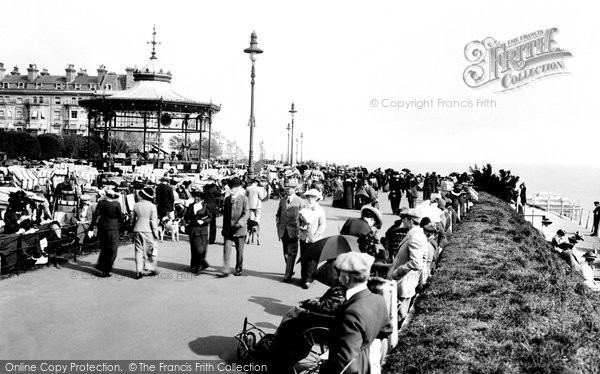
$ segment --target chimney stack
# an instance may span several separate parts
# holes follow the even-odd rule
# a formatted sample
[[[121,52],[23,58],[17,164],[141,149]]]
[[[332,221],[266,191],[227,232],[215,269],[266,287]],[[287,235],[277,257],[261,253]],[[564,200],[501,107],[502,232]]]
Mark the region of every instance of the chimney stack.
[[[75,78],[75,73],[76,71],[73,64],[69,64],[65,70],[66,72],[66,82],[68,83],[72,82]]]
[[[107,72],[105,65],[100,65],[97,70],[98,76],[98,83],[99,85],[102,81]]]
[[[45,67],[40,74],[43,76],[48,76],[49,74],[48,70]]]
[[[3,63],[0,63],[0,80],[3,80],[4,79],[4,75],[6,70]]]
[[[14,68],[12,72],[11,71],[11,75],[18,75],[20,74],[18,70],[18,66],[14,66]]]
[[[28,81],[31,82],[35,81],[36,78],[37,80],[38,74],[38,70],[36,64],[29,64],[29,66],[27,70],[28,72]]]
[[[79,76],[87,76],[87,70],[82,68],[81,67],[77,74]]]
[[[126,87],[124,88],[128,89],[134,86],[135,83],[133,74],[136,68],[128,67],[125,69],[126,73]]]

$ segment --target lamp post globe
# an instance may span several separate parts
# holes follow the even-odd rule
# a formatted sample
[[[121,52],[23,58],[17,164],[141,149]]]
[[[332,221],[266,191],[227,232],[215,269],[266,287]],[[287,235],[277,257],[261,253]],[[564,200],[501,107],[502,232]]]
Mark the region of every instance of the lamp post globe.
[[[292,139],[291,143],[290,158],[290,162],[291,166],[294,166],[295,164],[294,156],[293,152],[294,152],[293,148],[294,130],[294,119],[295,115],[297,112],[295,109],[295,105],[296,104],[292,103],[289,112],[290,113],[292,118],[291,125],[291,139]]]
[[[251,178],[254,176],[253,159],[253,129],[255,125],[254,110],[254,97],[255,75],[255,62],[258,54],[264,53],[257,45],[257,36],[255,30],[251,34],[250,42],[250,46],[243,51],[249,54],[250,59],[252,63],[251,72],[251,98],[250,117],[249,121],[250,133],[249,152],[248,159],[248,177]]]

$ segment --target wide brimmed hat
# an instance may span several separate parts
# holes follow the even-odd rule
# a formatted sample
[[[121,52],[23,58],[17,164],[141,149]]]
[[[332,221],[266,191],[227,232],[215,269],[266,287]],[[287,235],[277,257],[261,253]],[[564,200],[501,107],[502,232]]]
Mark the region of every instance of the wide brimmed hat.
[[[146,187],[141,190],[140,191],[139,195],[145,199],[150,201],[154,199],[154,193],[153,189],[149,187]]]
[[[562,236],[566,235],[566,232],[564,230],[560,229],[558,230],[557,230],[556,234],[560,236]]]
[[[552,224],[552,221],[546,217],[545,216],[542,218],[542,222],[540,223],[545,224]]]
[[[311,189],[310,189],[303,194],[306,196],[313,196],[317,198],[317,200],[321,200],[323,198],[322,193],[318,190],[313,188]]]
[[[417,209],[411,208],[400,212],[400,217],[407,217],[414,221],[420,222],[422,218],[422,217]]]
[[[241,180],[239,178],[235,177],[228,182],[228,186],[231,188],[240,187],[242,184]]]
[[[594,261],[597,259],[597,255],[593,252],[586,252],[583,256],[583,258],[588,259]]]
[[[106,191],[106,196],[111,199],[115,199],[119,198],[120,194],[117,191],[110,189]]]
[[[382,225],[382,220],[383,222],[382,216],[379,210],[369,205],[367,205],[362,207],[361,212],[361,217],[371,217],[375,219],[375,225],[374,225],[377,229],[381,229]]]

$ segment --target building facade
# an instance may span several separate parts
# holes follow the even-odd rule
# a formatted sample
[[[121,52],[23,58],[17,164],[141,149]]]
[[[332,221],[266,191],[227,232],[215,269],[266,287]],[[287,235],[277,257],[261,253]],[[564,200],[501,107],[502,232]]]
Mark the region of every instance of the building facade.
[[[121,91],[134,86],[133,76],[134,68],[127,68],[125,76],[108,71],[104,65],[100,65],[95,76],[89,76],[85,69],[75,70],[74,65],[68,65],[65,71],[65,75],[51,75],[45,68],[40,72],[35,64],[30,64],[27,70],[27,74],[21,74],[17,66],[8,74],[4,64],[0,62],[0,131],[23,131],[33,134],[50,133],[60,135],[87,135],[88,125],[87,111],[79,105],[79,100],[89,98],[95,95],[109,95],[113,92]]]

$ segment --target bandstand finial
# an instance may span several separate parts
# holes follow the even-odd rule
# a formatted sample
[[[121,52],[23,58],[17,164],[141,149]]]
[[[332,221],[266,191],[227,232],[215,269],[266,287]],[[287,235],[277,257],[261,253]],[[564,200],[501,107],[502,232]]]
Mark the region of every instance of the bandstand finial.
[[[156,41],[156,28],[154,24],[153,26],[152,41],[147,42],[147,44],[151,44],[152,46],[152,50],[150,60],[156,59],[156,45],[160,45],[162,43]]]

